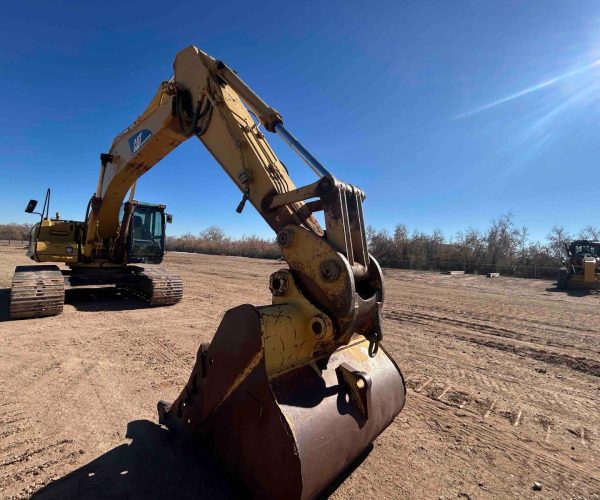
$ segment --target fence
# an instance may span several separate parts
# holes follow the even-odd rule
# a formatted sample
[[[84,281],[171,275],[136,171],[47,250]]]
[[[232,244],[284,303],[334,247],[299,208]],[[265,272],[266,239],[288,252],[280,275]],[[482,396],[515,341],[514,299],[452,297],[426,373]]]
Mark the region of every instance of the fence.
[[[530,265],[502,265],[480,264],[464,262],[403,260],[392,258],[380,257],[378,261],[382,267],[404,269],[438,271],[441,272],[445,271],[460,270],[470,274],[476,274],[499,273],[505,276],[538,279],[555,279],[558,273],[559,267],[534,266]]]
[[[6,235],[0,234],[0,245],[5,246],[26,246],[28,243],[28,239],[20,237],[15,238],[13,235]]]

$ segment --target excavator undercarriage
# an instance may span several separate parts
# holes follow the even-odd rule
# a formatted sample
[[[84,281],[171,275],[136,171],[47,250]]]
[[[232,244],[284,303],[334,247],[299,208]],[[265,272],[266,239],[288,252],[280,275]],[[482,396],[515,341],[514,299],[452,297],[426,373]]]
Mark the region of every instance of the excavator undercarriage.
[[[65,291],[63,275],[57,265],[47,265],[43,266],[16,266],[11,285],[10,308],[10,319],[20,319],[56,315],[62,313],[63,309]]]
[[[180,277],[159,266],[127,266],[120,268],[97,269],[93,268],[62,270],[57,265],[17,266],[12,281],[10,300],[10,319],[24,319],[62,314],[65,297],[65,291],[71,288],[82,286],[114,285],[121,292],[135,296],[143,300],[151,306],[164,306],[176,304],[183,297],[183,284]]]

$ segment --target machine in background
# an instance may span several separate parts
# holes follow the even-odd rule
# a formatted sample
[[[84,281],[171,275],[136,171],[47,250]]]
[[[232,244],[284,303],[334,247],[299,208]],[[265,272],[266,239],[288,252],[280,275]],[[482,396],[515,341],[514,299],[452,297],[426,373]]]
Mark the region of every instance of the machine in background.
[[[564,290],[576,288],[581,289],[588,289],[598,287],[600,283],[600,241],[584,240],[577,240],[565,245],[567,254],[567,258],[565,262],[565,266],[559,270],[557,282],[557,288]]]
[[[161,264],[165,251],[165,225],[172,220],[171,215],[165,213],[165,206],[138,202],[134,200],[132,186],[130,200],[122,205],[119,216],[118,233],[122,238],[115,238],[112,245],[98,247],[91,258],[85,258],[83,251],[88,230],[89,208],[84,221],[62,220],[58,212],[54,218],[49,218],[50,192],[48,188],[41,213],[35,211],[37,200],[30,200],[25,211],[38,214],[41,220],[33,226],[30,232],[27,256],[36,262],[65,263],[69,269],[62,269],[55,265],[17,266],[13,276],[10,301],[10,319],[20,319],[56,315],[62,313],[66,287],[76,287],[100,285],[114,285],[122,291],[139,296],[153,306],[171,305],[181,300],[183,289],[181,278],[157,266],[144,266],[144,264]]]

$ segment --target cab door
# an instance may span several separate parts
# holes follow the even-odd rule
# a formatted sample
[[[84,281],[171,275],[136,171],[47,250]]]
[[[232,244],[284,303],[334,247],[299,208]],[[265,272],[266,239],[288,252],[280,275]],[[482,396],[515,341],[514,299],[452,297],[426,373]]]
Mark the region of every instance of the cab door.
[[[164,227],[165,225],[164,212],[160,207],[147,206],[139,204],[135,208],[132,215],[128,239],[128,261],[132,263],[138,262],[157,263],[161,262],[164,254],[165,234]]]

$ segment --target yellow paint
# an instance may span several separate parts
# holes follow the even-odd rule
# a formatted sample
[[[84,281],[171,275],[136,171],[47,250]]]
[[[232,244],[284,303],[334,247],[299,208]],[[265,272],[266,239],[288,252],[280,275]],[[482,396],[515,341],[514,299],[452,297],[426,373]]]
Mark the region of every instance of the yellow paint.
[[[193,45],[177,53],[174,64],[174,75],[172,79],[162,84],[146,109],[132,124],[115,138],[109,152],[113,159],[105,168],[101,166],[97,207],[91,211],[83,254],[87,257],[93,257],[96,242],[116,237],[118,229],[118,215],[121,204],[128,190],[138,179],[183,142],[195,135],[187,136],[179,128],[178,121],[172,112],[176,86],[189,92],[195,107],[205,100],[212,102],[212,112],[209,126],[199,139],[209,151],[242,192],[247,192],[250,202],[275,230],[287,223],[299,222],[295,215],[303,203],[281,208],[275,213],[265,213],[260,206],[266,194],[286,192],[295,188],[284,166],[275,154],[258,128],[238,93],[249,96],[247,88],[234,88],[215,79],[216,61]],[[129,141],[143,130],[151,132],[149,138],[133,151]]]
[[[583,263],[584,273],[584,281],[587,283],[596,281],[596,263],[595,259],[591,258],[586,258]]]
[[[75,222],[70,221],[54,220],[44,219],[32,229],[33,238],[28,249],[27,256],[39,262],[62,262],[69,263],[77,261],[79,245],[77,241],[78,234],[81,229],[81,225]]]
[[[258,308],[261,316],[266,369],[269,377],[280,374],[292,368],[306,364],[313,360],[316,352],[335,349],[334,338],[334,329],[330,318],[307,300],[298,288],[289,270],[280,270],[280,275],[289,281],[285,295],[273,297],[273,305]],[[315,317],[319,318],[318,324],[324,324],[324,330],[316,334],[311,327],[311,321]]]

